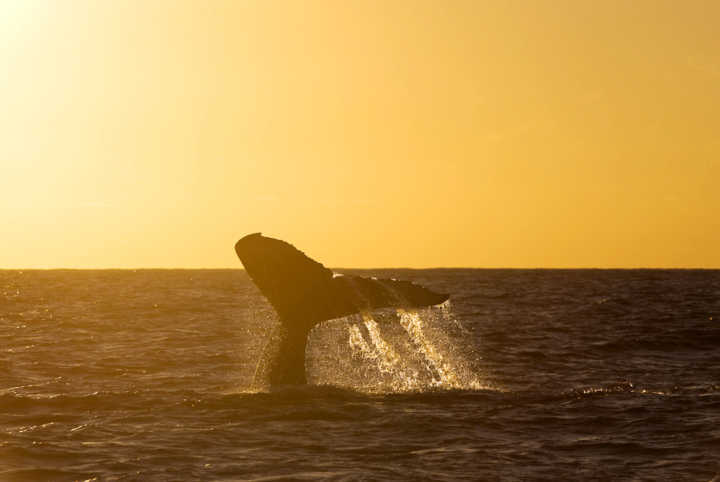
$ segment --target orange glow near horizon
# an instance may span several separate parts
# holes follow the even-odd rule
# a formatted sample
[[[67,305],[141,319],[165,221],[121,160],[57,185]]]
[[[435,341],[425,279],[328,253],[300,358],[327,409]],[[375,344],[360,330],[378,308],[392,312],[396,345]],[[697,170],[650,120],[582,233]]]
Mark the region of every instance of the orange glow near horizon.
[[[717,33],[720,1],[530,1],[507,2],[394,0],[387,2],[284,1],[280,2],[102,1],[49,2],[32,0],[0,3],[0,57],[6,73],[0,80],[0,211],[5,226],[0,242],[0,268],[241,267],[232,249],[236,240],[252,231],[287,240],[325,265],[339,267],[720,267],[720,37]]]

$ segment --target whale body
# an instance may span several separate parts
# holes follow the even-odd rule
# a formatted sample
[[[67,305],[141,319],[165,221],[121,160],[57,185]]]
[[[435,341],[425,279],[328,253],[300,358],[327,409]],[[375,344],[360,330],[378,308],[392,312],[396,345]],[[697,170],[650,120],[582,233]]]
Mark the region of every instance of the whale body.
[[[235,250],[249,276],[276,311],[282,326],[279,350],[270,362],[269,381],[271,385],[306,383],[305,368],[305,347],[310,330],[319,322],[382,308],[412,308],[436,305],[448,300],[449,295],[437,293],[409,281],[369,278],[351,275],[337,275],[287,242],[253,233],[244,237],[236,243]]]

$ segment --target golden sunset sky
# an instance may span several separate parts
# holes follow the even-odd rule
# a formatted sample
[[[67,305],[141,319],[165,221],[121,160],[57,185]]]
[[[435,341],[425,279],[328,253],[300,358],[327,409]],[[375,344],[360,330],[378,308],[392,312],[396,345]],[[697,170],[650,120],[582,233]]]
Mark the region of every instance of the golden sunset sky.
[[[704,1],[480,1],[162,1],[0,0],[0,220],[0,268],[241,267],[232,248],[238,238],[253,231],[287,240],[330,267],[720,267],[720,1]]]

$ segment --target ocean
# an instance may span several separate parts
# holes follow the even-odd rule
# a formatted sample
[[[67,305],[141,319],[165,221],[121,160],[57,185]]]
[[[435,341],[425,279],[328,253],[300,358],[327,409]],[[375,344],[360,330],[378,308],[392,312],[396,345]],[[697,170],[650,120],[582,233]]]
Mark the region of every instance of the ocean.
[[[260,361],[278,323],[273,310],[242,270],[96,270],[0,271],[0,481],[169,480],[644,480],[701,481],[720,480],[720,270],[505,270],[439,269],[435,270],[337,270],[346,273],[411,280],[451,296],[449,303],[427,309],[363,314],[323,323],[312,331],[307,347],[307,386],[264,387],[255,380]]]

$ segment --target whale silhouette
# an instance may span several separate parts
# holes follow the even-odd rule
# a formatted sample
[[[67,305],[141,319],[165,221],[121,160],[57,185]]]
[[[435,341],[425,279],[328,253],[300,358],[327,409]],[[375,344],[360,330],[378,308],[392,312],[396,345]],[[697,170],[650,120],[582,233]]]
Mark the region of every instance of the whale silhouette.
[[[440,304],[448,299],[450,295],[437,293],[409,281],[369,278],[351,275],[338,275],[285,241],[263,236],[259,232],[244,237],[236,243],[235,250],[250,277],[278,314],[281,324],[279,349],[270,361],[268,381],[273,385],[306,383],[305,366],[305,349],[308,336],[312,328],[320,322],[362,312],[383,308],[406,308],[423,307]]]

